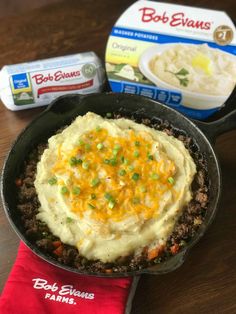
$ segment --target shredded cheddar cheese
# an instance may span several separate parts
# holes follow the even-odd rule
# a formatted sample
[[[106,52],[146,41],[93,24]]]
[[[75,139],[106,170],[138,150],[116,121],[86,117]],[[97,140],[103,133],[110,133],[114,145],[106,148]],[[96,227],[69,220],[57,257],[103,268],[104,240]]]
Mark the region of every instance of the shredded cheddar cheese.
[[[88,132],[79,138],[78,145],[62,157],[59,148],[58,150],[57,159],[52,169],[52,175],[65,175],[71,179],[67,185],[69,192],[65,195],[68,199],[72,211],[78,214],[82,217],[89,209],[91,217],[97,220],[107,221],[109,219],[119,221],[130,215],[142,215],[147,219],[157,215],[160,196],[168,190],[174,190],[173,185],[169,182],[168,178],[174,176],[176,168],[174,162],[162,153],[156,160],[156,157],[151,158],[150,148],[156,145],[157,149],[157,143],[150,139],[145,139],[140,132],[135,132],[129,129],[128,136],[122,137],[110,136],[105,128],[100,128],[98,131],[95,129]],[[76,160],[81,160],[89,164],[89,169],[83,167],[81,163],[76,163]],[[79,195],[73,194],[73,187],[79,187],[80,191]],[[90,195],[96,192],[96,200],[90,201]],[[111,201],[107,200],[105,196],[108,191],[111,196]],[[90,182],[97,179],[97,184],[91,185]],[[74,160],[74,164],[70,165],[70,160]],[[142,191],[141,187],[145,187],[145,192]],[[154,154],[158,154],[158,149]]]

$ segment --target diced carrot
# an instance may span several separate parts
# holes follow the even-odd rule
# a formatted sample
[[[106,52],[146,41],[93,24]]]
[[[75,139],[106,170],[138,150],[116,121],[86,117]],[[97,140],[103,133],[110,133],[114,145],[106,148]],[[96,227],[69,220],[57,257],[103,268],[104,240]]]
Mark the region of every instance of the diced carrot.
[[[174,245],[170,247],[171,252],[172,254],[176,254],[179,250],[179,244],[175,243]]]
[[[59,240],[55,241],[52,242],[52,243],[55,248],[57,248],[62,245],[61,241]]]
[[[16,187],[17,186],[18,187],[22,186],[23,182],[22,179],[18,178],[15,180]]]
[[[157,247],[155,248],[154,248],[148,251],[147,256],[148,260],[151,260],[157,257],[159,252],[159,248]]]
[[[113,270],[111,269],[105,269],[105,273],[109,273],[107,274],[113,273]]]
[[[147,259],[150,260],[154,259],[155,258],[161,254],[164,249],[164,246],[160,245],[162,246],[159,246],[148,251],[147,254]]]
[[[61,245],[53,251],[54,254],[58,256],[61,256],[63,251],[63,245]]]

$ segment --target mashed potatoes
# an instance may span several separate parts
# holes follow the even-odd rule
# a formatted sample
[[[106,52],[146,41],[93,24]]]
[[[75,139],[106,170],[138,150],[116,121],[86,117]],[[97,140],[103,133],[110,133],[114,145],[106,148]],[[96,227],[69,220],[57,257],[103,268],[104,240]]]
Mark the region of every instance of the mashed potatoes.
[[[210,48],[207,44],[199,45],[192,45],[176,44],[171,48],[167,49],[160,54],[155,56],[150,62],[149,65],[150,69],[158,78],[167,83],[178,88],[198,93],[220,96],[229,95],[234,89],[236,82],[236,61],[235,56],[225,53],[217,49]]]
[[[181,141],[164,133],[126,119],[105,119],[93,113],[88,113],[84,116],[80,116],[68,127],[63,132],[49,138],[49,147],[44,151],[41,160],[38,164],[35,185],[41,206],[37,218],[47,223],[53,234],[59,237],[65,243],[76,246],[81,254],[89,259],[98,259],[104,262],[111,262],[122,256],[133,254],[139,254],[144,247],[150,248],[164,245],[185,205],[191,200],[191,192],[190,188],[196,169],[194,162]]]

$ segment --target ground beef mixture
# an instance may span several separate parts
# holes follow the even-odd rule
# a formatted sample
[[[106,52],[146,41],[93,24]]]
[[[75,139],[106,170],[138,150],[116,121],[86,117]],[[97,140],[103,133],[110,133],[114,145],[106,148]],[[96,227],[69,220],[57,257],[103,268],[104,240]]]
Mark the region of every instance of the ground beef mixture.
[[[155,118],[151,119],[147,118],[143,118],[142,112],[137,112],[134,114],[127,114],[123,109],[119,109],[121,111],[107,115],[108,117],[115,118],[125,117],[153,128],[174,136],[183,142],[185,146],[189,151],[197,166],[197,172],[192,186],[193,198],[184,210],[177,223],[173,232],[169,238],[166,247],[161,250],[156,257],[152,259],[148,258],[148,252],[144,249],[142,255],[138,257],[131,256],[119,258],[115,263],[104,263],[100,261],[91,261],[80,255],[77,248],[63,243],[55,236],[50,231],[46,224],[36,219],[36,216],[40,205],[37,196],[34,184],[36,173],[37,163],[48,144],[39,144],[31,153],[28,160],[26,160],[22,174],[16,181],[18,188],[18,207],[24,227],[26,236],[30,241],[36,244],[43,253],[53,258],[59,262],[77,269],[80,271],[87,271],[97,273],[115,273],[128,272],[141,269],[163,262],[171,256],[178,253],[195,235],[203,221],[207,210],[209,195],[209,184],[207,174],[207,167],[205,158],[194,141],[182,131],[176,129],[167,121],[163,121]]]

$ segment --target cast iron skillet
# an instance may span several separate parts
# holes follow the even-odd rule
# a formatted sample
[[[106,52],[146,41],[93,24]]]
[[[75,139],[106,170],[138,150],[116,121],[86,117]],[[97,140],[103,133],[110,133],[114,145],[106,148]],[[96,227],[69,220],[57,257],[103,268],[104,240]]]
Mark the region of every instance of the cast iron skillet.
[[[166,273],[172,271],[181,265],[190,249],[202,236],[214,218],[219,201],[221,188],[221,177],[219,164],[211,143],[218,134],[225,132],[236,127],[236,110],[226,116],[218,121],[209,123],[199,122],[194,123],[178,112],[164,105],[153,100],[136,95],[107,93],[105,94],[93,94],[85,96],[72,95],[59,97],[41,114],[34,120],[29,125],[17,138],[6,159],[2,173],[1,186],[1,192],[4,208],[7,216],[13,228],[24,243],[36,254],[48,262],[62,268],[73,272],[99,276],[125,276],[143,273],[157,274]],[[207,161],[210,186],[209,204],[206,216],[195,237],[177,254],[171,257],[165,262],[141,270],[129,272],[108,274],[98,273],[92,273],[88,271],[81,272],[74,268],[60,264],[52,257],[43,253],[33,242],[25,237],[23,227],[17,209],[17,193],[15,184],[15,180],[22,171],[22,166],[30,151],[38,144],[46,140],[60,128],[65,125],[70,124],[76,116],[86,114],[88,110],[104,116],[108,112],[116,112],[121,108],[125,108],[125,114],[130,115],[134,113],[142,117],[165,120],[169,121],[174,128],[184,131],[187,135],[191,137],[199,147],[201,152],[205,154]]]

